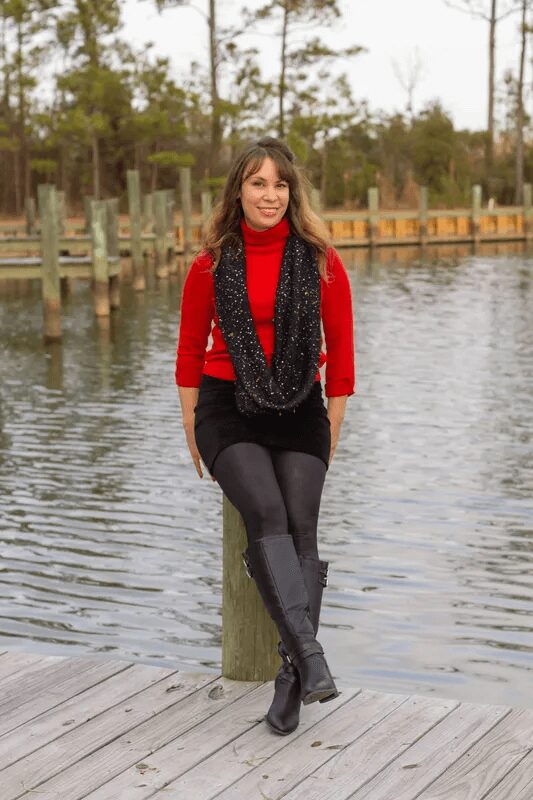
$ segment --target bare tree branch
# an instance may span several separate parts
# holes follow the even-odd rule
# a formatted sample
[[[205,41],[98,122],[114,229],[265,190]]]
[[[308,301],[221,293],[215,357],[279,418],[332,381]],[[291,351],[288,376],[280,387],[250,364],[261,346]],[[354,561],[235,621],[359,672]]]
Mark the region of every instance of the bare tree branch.
[[[451,0],[443,0],[446,6],[458,11],[469,14],[471,17],[483,19],[487,21],[491,21],[491,13],[485,10],[485,3],[481,0],[476,1],[474,0],[458,0],[456,3]],[[511,5],[503,12],[499,15],[495,15],[495,23],[517,12],[520,8],[520,4],[519,0],[511,0]]]
[[[391,59],[393,70],[397,79],[401,86],[407,94],[407,112],[412,119],[413,113],[413,99],[414,93],[423,76],[424,68],[419,48],[417,46],[414,51],[405,60],[403,66],[395,59]]]

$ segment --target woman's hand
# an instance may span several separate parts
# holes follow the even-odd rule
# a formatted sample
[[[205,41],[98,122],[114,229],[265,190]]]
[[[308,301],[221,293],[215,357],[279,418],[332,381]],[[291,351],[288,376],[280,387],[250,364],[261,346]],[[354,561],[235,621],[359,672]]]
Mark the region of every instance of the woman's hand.
[[[194,430],[194,416],[192,419],[184,420],[183,425],[186,437],[187,445],[197,472],[200,478],[203,478],[203,473],[201,465],[200,456],[198,449],[196,445]]]
[[[331,445],[328,465],[332,462],[338,441],[342,424],[344,417],[347,395],[340,396],[328,397],[328,402],[327,415],[330,423],[331,437]]]
[[[194,429],[194,417],[191,419],[184,421],[183,426],[185,432],[187,444],[194,464],[197,472],[200,478],[203,478],[203,474],[199,452],[196,445]],[[215,477],[211,476],[212,481],[216,481]]]
[[[339,437],[342,423],[342,419],[335,418],[331,418],[327,415],[330,421],[331,437],[331,445],[329,459],[329,465],[332,462],[337,444]]]
[[[181,405],[183,426],[189,451],[199,477],[203,479],[203,474],[199,452],[196,443],[194,430],[195,416],[195,409],[197,404],[199,391],[196,387],[185,387],[179,386],[178,391]],[[216,480],[212,475],[212,481]]]

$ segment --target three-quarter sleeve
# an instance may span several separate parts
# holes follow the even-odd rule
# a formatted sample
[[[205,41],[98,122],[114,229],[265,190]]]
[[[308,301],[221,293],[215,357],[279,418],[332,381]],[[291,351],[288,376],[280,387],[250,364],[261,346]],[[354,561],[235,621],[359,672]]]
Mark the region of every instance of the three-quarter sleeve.
[[[325,393],[327,397],[355,394],[355,365],[354,324],[351,289],[348,275],[339,255],[333,247],[328,250],[327,269],[331,280],[323,286],[322,317],[327,355],[325,378]]]
[[[205,354],[214,314],[214,288],[212,275],[210,269],[212,264],[211,257],[205,253],[201,253],[191,264],[184,283],[182,295],[180,323],[176,357],[175,378],[177,386],[194,387],[199,387],[205,360]]]

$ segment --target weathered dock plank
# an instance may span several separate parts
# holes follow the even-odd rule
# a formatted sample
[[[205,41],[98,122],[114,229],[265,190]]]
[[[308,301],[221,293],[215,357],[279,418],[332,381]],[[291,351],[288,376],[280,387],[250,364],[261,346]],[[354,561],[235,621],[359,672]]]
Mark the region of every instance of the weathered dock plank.
[[[87,658],[57,658],[52,662],[46,660],[42,663],[37,663],[20,672],[20,675],[12,675],[0,683],[0,717],[17,708],[23,702],[39,693],[49,690],[54,686],[74,675],[78,675],[91,667],[96,662]]]
[[[58,663],[63,660],[62,657],[50,656],[44,658],[42,654],[11,652],[6,652],[0,659],[0,700],[4,692],[4,688],[7,684],[9,676],[13,676],[15,680],[24,673],[30,672],[33,670],[41,669],[48,664],[53,664]]]
[[[302,707],[300,728],[287,737],[276,736],[263,721],[272,696],[272,683],[233,681],[214,674],[202,674],[105,658],[55,657],[7,651],[0,656],[0,709],[9,709],[0,715],[0,795],[3,800],[131,800],[211,800],[349,800],[530,800],[533,796],[533,710],[467,703],[432,696],[400,695],[340,686],[341,693],[334,701]]]
[[[483,797],[523,760],[526,755],[532,751],[533,710],[513,710],[502,718],[465,753],[438,777],[420,796],[426,800],[457,800],[459,788],[461,800],[476,800]],[[515,796],[508,794],[509,799]]]
[[[7,735],[0,737],[0,759],[4,767],[26,756],[64,734],[66,730],[72,731],[102,713],[148,688],[169,675],[176,674],[173,670],[164,670],[162,674],[161,668],[141,664],[137,665],[125,665],[114,675],[104,677],[95,685],[69,699],[64,699],[58,707],[54,693],[47,693],[45,697],[52,702],[56,701],[56,706],[31,718],[18,726]],[[110,665],[102,665],[109,671]]]
[[[533,749],[530,749],[526,756],[482,799],[484,800],[531,800],[533,797]]]
[[[396,758],[357,791],[349,793],[351,800],[383,798],[393,795],[396,800],[411,800],[427,788],[476,743],[486,733],[503,718],[510,713],[510,709],[499,706],[487,706],[462,703],[444,719],[424,735],[412,738],[409,746],[400,758]],[[461,776],[458,786],[468,777],[468,773]]]
[[[373,777],[381,768],[384,761],[396,758],[412,738],[426,733],[457,705],[456,701],[436,701],[432,698],[413,697],[364,691],[330,717],[308,731],[283,750],[266,759],[243,778],[231,784],[216,796],[225,799],[242,797],[267,796],[272,800],[287,796],[319,768],[323,767],[348,748],[353,755],[365,751],[360,763]],[[326,780],[327,796],[336,800],[350,796],[357,785],[358,772],[348,774],[338,786],[332,780]],[[299,795],[307,797],[307,788]],[[320,792],[315,796],[322,797]]]
[[[0,737],[27,721],[80,694],[90,687],[95,686],[103,680],[131,667],[130,663],[113,660],[100,662],[83,671],[79,671],[42,692],[34,692],[10,711],[4,713],[0,719]],[[0,752],[2,747],[0,742]]]
[[[74,730],[66,732],[59,740],[55,740],[33,752],[21,761],[8,766],[0,771],[0,783],[2,787],[2,800],[13,800],[38,787],[41,800],[49,799],[82,797],[91,786],[78,783],[79,777],[75,778],[76,784],[72,785],[69,769],[79,761],[84,766],[91,762],[90,772],[94,779],[94,772],[103,769],[103,756],[99,752],[95,765],[87,757],[115,740],[129,743],[129,737],[124,735],[136,729],[135,736],[139,733],[138,729],[146,720],[159,721],[163,710],[175,705],[181,699],[213,681],[213,676],[173,673],[156,684],[110,708]],[[64,790],[58,791],[57,784],[65,785]],[[58,781],[49,780],[60,774]]]
[[[147,698],[142,708],[147,713],[135,723],[130,713],[127,728],[122,719],[123,732],[113,724],[115,715],[106,720],[110,712],[100,716],[100,724],[95,720],[94,730],[90,731],[92,719],[68,743],[68,766],[65,762],[60,773],[49,780],[36,782],[40,800],[78,800],[86,797],[88,791],[97,788],[123,770],[144,761],[150,754],[203,720],[211,717],[215,710],[225,706],[257,686],[249,683],[233,681],[211,675],[201,676],[179,673],[174,678],[176,691],[171,698]],[[127,704],[133,713],[135,698],[131,698]],[[6,795],[5,800],[13,800],[19,795]],[[187,695],[187,703],[179,702]],[[80,750],[85,757],[79,760]],[[3,786],[4,772],[0,772]],[[140,697],[149,695],[147,690]]]
[[[229,774],[239,777],[261,762],[266,757],[260,752],[266,748],[270,755],[287,745],[287,739],[272,734],[264,723],[264,716],[272,698],[272,683],[265,683],[255,689],[148,756],[144,761],[140,771],[138,764],[88,796],[88,800],[115,800],[119,797],[126,797],[130,800],[142,800],[153,796],[158,789],[164,789],[162,796],[205,798],[211,797],[230,783]],[[345,693],[334,702],[312,705],[303,716],[297,736],[332,712],[353,695],[354,690]],[[248,752],[243,752],[244,742]]]

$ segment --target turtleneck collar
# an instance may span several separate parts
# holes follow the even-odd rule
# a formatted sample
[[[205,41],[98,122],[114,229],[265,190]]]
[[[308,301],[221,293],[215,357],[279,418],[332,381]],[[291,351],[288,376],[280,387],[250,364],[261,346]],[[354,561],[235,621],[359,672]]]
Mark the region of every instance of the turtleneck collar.
[[[244,241],[246,246],[265,246],[270,247],[279,243],[285,242],[290,232],[289,224],[287,218],[283,217],[275,226],[262,231],[257,231],[249,227],[246,223],[244,219],[241,219],[241,228]]]

